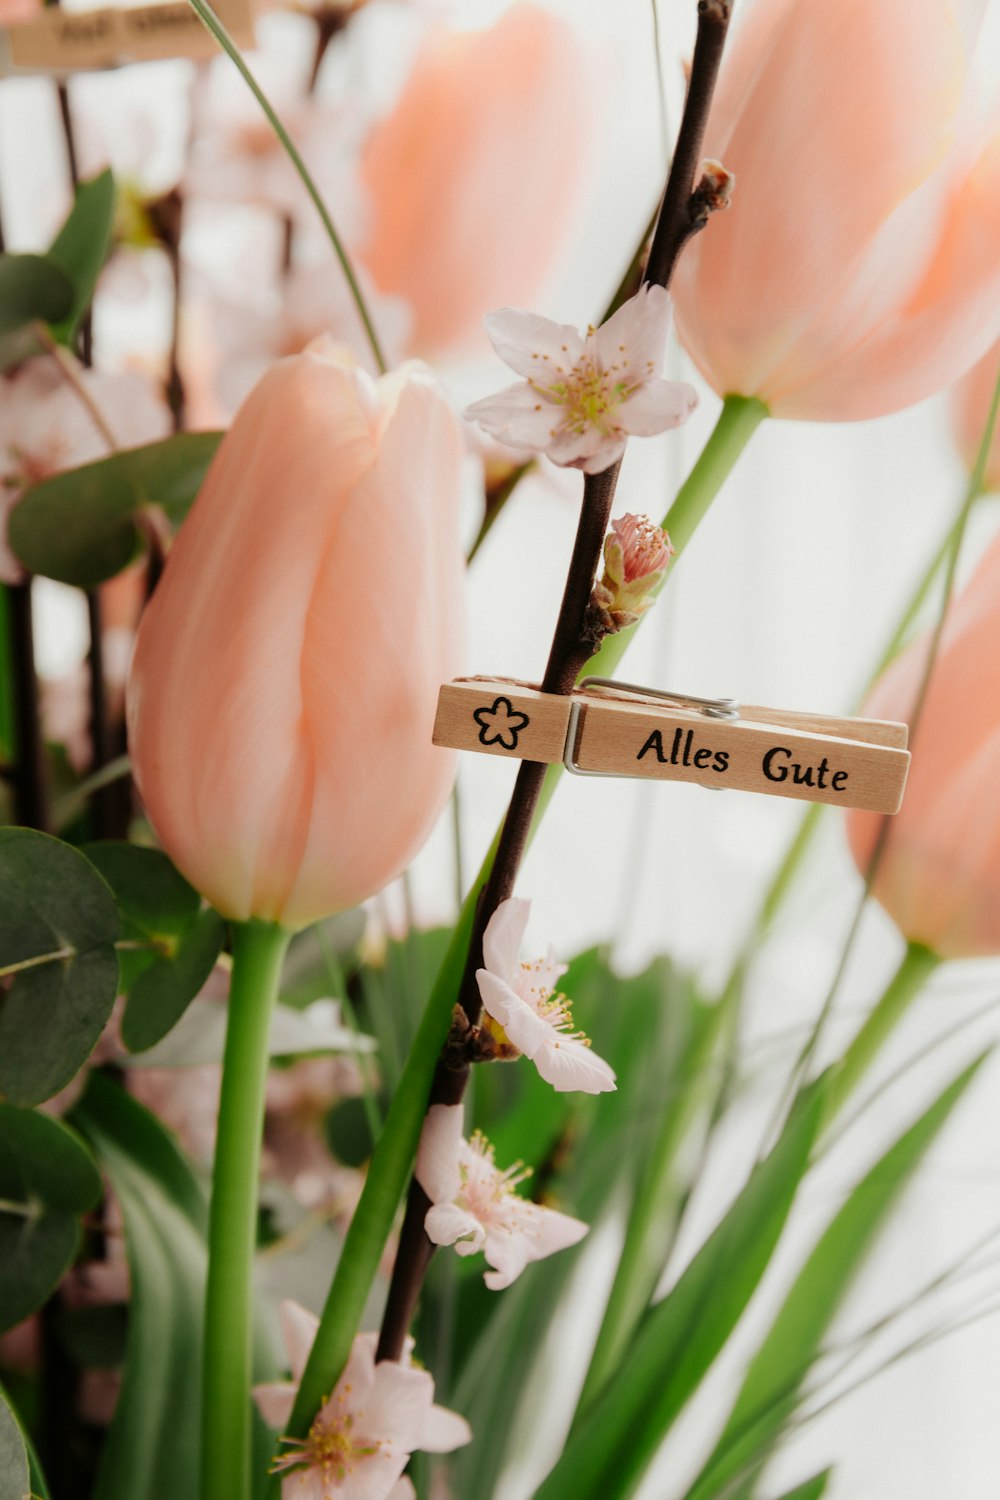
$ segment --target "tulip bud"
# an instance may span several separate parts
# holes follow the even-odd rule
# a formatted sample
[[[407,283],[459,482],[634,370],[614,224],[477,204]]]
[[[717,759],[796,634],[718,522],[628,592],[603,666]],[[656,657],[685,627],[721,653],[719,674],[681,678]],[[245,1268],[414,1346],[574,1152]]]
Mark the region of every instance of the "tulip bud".
[[[901,811],[890,821],[873,888],[874,894],[907,939],[931,949],[943,959],[1000,953],[1000,696],[997,692],[997,661],[1000,656],[1000,544],[997,540],[986,554],[969,584],[950,612],[913,744],[913,759]],[[921,636],[890,666],[875,688],[863,711],[877,718],[906,719],[912,715],[925,665],[929,639]],[[884,820],[867,813],[851,813],[847,823],[852,854],[863,872],[870,860]]]
[[[651,605],[656,591],[670,561],[675,554],[667,534],[647,517],[628,514],[623,518],[612,521],[612,529],[604,543],[604,573],[593,589],[584,627],[584,638],[597,646],[604,637],[634,624]]]
[[[254,916],[295,928],[367,898],[399,873],[424,840],[450,791],[454,757],[431,744],[437,686],[460,670],[462,569],[457,520],[464,443],[457,418],[432,379],[418,367],[406,366],[377,382],[314,351],[275,364],[241,406],[177,540],[140,628],[128,695],[130,750],[143,801],[165,849],[186,877],[225,915],[241,921]]]
[[[679,338],[717,394],[757,397],[776,417],[832,421],[866,419],[900,409],[952,384],[1000,333],[1000,135],[986,136],[976,121],[968,61],[952,0],[922,0],[917,28],[912,0],[840,0],[833,6],[809,0],[758,0],[736,24],[725,55],[706,135],[707,150],[725,162],[740,184],[729,211],[686,248],[671,284]]]

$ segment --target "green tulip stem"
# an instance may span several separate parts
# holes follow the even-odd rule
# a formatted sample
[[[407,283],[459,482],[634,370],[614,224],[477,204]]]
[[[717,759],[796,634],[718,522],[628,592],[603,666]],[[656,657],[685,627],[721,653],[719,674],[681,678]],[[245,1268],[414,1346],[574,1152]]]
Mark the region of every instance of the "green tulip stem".
[[[828,1129],[852,1094],[930,976],[941,961],[935,953],[921,944],[911,942],[887,987],[839,1061],[833,1065],[827,1089],[824,1117],[824,1130]]]
[[[209,1256],[205,1322],[201,1500],[249,1500],[251,1493],[251,1442],[252,1278],[257,1235],[257,1199],[271,1019],[290,933],[277,925],[254,920],[234,925],[232,974],[210,1213]]]

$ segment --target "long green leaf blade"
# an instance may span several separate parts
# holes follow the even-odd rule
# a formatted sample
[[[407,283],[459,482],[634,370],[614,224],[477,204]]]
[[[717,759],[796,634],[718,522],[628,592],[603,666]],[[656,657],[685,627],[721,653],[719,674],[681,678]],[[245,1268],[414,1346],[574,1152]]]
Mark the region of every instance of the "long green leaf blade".
[[[750,1481],[762,1468],[797,1402],[799,1390],[818,1354],[825,1333],[908,1181],[977,1073],[985,1057],[980,1057],[961,1073],[868,1172],[822,1234],[800,1272],[748,1370],[742,1388],[714,1452],[685,1499],[704,1500],[730,1493],[729,1485],[737,1475]]]
[[[559,1461],[537,1492],[537,1500],[616,1500],[632,1494],[653,1454],[731,1334],[768,1265],[808,1163],[821,1112],[823,1089],[815,1088],[804,1095],[771,1154],[753,1172],[744,1188],[670,1293],[649,1313],[622,1368],[591,1409],[589,1419],[567,1446]]]

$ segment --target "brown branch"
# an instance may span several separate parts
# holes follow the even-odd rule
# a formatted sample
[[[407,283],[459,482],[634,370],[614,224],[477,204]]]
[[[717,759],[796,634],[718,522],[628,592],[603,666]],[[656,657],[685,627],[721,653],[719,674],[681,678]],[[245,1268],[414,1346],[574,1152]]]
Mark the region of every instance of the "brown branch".
[[[694,231],[692,201],[706,123],[731,13],[731,0],[699,0],[697,39],[689,87],[675,151],[653,239],[645,280],[667,286],[681,248]],[[604,472],[586,477],[580,519],[541,690],[562,695],[571,694],[580,670],[593,648],[582,641],[584,621],[608,524],[620,467],[620,460]],[[481,1008],[475,971],[482,966],[482,941],[487,924],[501,902],[511,894],[526,847],[545,776],[546,766],[525,760],[520,766],[490,874],[479,901],[458,999],[469,1025],[477,1023]],[[411,1183],[376,1359],[399,1359],[426,1270],[435,1251],[422,1226],[430,1203],[415,1177]],[[460,1104],[468,1078],[468,1061],[449,1067],[446,1053],[439,1063],[428,1103]]]

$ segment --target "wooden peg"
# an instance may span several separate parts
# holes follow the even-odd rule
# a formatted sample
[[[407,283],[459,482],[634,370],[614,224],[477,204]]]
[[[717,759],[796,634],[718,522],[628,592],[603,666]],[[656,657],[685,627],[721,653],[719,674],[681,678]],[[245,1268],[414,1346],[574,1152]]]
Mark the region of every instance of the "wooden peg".
[[[700,710],[647,690],[585,683],[569,697],[541,693],[536,687],[501,678],[458,679],[441,688],[433,742],[472,751],[546,763],[564,762],[578,774],[686,781],[718,789],[735,789],[887,813],[899,810],[910,760],[906,724],[748,706],[713,717],[711,699]]]

